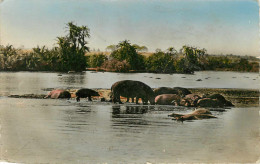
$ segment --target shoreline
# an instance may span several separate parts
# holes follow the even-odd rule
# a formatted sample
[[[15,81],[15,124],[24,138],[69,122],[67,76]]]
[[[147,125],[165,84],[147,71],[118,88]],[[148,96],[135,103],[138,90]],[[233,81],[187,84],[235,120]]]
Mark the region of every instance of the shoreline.
[[[202,96],[204,94],[219,94],[223,95],[226,99],[232,102],[235,106],[236,107],[256,107],[260,106],[259,103],[260,91],[257,89],[237,89],[233,88],[229,89],[225,88],[186,88],[188,89],[194,94],[199,94],[197,95]],[[111,90],[110,89],[102,88],[96,88],[95,91],[99,92],[100,96],[93,96],[92,100],[97,100],[98,102],[101,98],[105,98],[106,101],[110,100],[110,94]],[[21,98],[38,99],[42,99],[48,94],[38,94],[40,95],[32,94],[25,94],[23,95],[10,95],[7,97],[14,98]],[[75,94],[77,90],[76,88],[69,88],[71,89],[67,89],[71,94],[71,98],[75,100]],[[47,88],[42,90],[47,91],[49,91],[48,92],[52,90],[52,88]],[[121,97],[123,102],[125,102],[127,98]]]

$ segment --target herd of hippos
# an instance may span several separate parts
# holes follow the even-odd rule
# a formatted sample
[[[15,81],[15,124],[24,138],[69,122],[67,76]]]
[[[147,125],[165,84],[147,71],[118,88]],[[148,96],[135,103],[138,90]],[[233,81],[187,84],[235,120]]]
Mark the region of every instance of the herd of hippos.
[[[137,104],[139,99],[141,98],[143,104],[147,106],[148,100],[152,106],[156,104],[161,105],[170,105],[192,107],[210,107],[214,108],[234,106],[231,102],[225,99],[222,95],[218,94],[209,95],[207,94],[200,96],[196,94],[192,94],[188,89],[180,87],[176,87],[172,88],[168,87],[162,87],[154,89],[154,90],[146,84],[142,82],[138,81],[128,80],[123,80],[115,83],[111,86],[111,90],[110,101],[114,103],[118,103],[123,104],[119,97],[123,97],[127,98],[127,102],[131,101]],[[177,120],[184,120],[206,118],[215,118],[210,112],[209,110],[203,108],[195,111],[187,115],[174,114],[168,115],[173,117]],[[89,101],[92,101],[91,96],[100,96],[99,93],[91,89],[84,88],[80,89],[76,92],[76,100],[80,102],[80,98],[88,98]],[[63,90],[53,90],[44,98],[51,98],[55,99],[60,98],[66,98],[70,99],[71,95],[69,91]],[[101,97],[101,101],[105,101],[105,99]]]
[[[192,94],[188,89],[180,87],[176,87],[172,88],[168,87],[162,87],[154,89],[154,90],[143,82],[130,80],[122,80],[124,81],[119,81],[113,84],[111,88],[111,101],[114,103],[118,103],[123,104],[119,97],[126,97],[128,102],[131,100],[133,103],[135,99],[136,104],[138,104],[138,100],[141,98],[143,104],[147,106],[148,100],[152,106],[156,104],[161,105],[171,105],[191,107],[223,107],[234,106],[231,102],[225,99],[222,95],[218,94],[209,95],[207,94],[200,96],[196,94]],[[92,101],[91,96],[100,96],[99,93],[91,89],[84,88],[80,89],[76,92],[76,100],[80,102],[80,98],[88,98],[89,101]],[[63,98],[71,98],[71,95],[69,91],[56,89],[50,92],[45,98],[50,98],[54,99]],[[103,100],[105,99],[100,99]]]

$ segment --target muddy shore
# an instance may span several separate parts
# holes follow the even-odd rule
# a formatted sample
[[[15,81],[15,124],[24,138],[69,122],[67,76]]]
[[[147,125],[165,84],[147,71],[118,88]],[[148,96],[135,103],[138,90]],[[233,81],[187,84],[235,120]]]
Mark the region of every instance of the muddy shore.
[[[188,88],[192,93],[197,94],[201,96],[204,94],[217,94],[217,93],[222,95],[228,100],[232,102],[235,106],[236,107],[255,107],[259,106],[259,97],[260,93],[259,90],[253,89],[227,89],[221,88],[223,89],[207,88]],[[110,89],[102,89],[98,88],[100,89],[93,89],[97,91],[98,91],[101,96],[99,97],[93,97],[93,100],[99,100],[103,97],[106,100],[110,100]],[[27,94],[23,95],[11,95],[7,97],[16,98],[26,98],[39,99],[43,99],[46,95],[40,94],[42,95],[30,94]],[[71,94],[72,95],[72,99],[75,99],[75,93],[78,89],[69,88],[71,89],[67,89]],[[46,91],[50,91],[54,88],[48,88],[42,90]],[[122,97],[122,102],[126,101],[126,99]]]

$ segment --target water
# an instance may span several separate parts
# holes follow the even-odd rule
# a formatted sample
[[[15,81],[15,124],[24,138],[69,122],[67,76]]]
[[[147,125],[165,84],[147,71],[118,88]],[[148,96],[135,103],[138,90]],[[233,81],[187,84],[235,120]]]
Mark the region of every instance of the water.
[[[137,79],[147,75],[144,81],[153,87],[160,86],[214,87],[225,88],[232,87],[231,81],[236,75],[238,81],[232,85],[240,88],[257,88],[254,78],[258,78],[258,74],[229,73],[201,72],[195,75],[180,75],[142,74],[95,73],[73,74],[64,74],[60,77],[55,73],[32,73],[23,72],[19,73],[0,73],[0,119],[1,127],[0,150],[0,159],[4,161],[27,163],[139,163],[151,162],[153,163],[182,162],[254,162],[258,160],[260,151],[259,136],[259,107],[243,108],[232,108],[222,112],[212,111],[213,115],[217,116],[217,119],[201,120],[181,123],[171,119],[167,115],[173,112],[180,113],[186,113],[191,112],[192,108],[186,108],[166,106],[155,106],[115,105],[108,103],[82,101],[79,103],[74,100],[22,99],[9,98],[5,95],[13,94],[36,93],[46,93],[43,88],[73,87],[109,88],[114,81],[125,79]],[[199,78],[203,80],[209,76],[213,78],[219,76],[226,84],[217,81],[213,84],[204,84],[195,80]],[[177,79],[178,76],[187,78]]]
[[[138,80],[143,82],[154,88],[165,86],[166,87],[174,87],[178,86],[181,87],[194,88],[198,87],[205,88],[239,88],[256,89],[260,88],[260,77],[258,73],[250,73],[228,72],[214,72],[206,71],[204,72],[196,72],[195,75],[175,74],[170,75],[168,74],[136,73],[131,74],[127,73],[122,74],[105,72],[106,73],[99,72],[95,73],[87,72],[79,74],[61,74],[59,75],[63,75],[58,77],[59,73],[18,72],[14,73],[4,72],[0,72],[0,95],[21,94],[29,94],[33,93],[38,94],[46,93],[48,92],[41,90],[47,88],[67,88],[71,87],[75,88],[79,87],[96,88],[110,88],[114,82],[127,79],[132,80]],[[200,78],[203,81],[195,81]]]

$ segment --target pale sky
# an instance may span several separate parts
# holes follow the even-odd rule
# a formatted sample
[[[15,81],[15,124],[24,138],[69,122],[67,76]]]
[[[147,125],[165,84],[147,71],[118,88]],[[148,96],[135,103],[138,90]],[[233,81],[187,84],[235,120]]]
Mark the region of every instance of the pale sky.
[[[259,56],[259,37],[258,14],[258,2],[251,0],[94,0],[5,0],[0,4],[1,14],[1,44],[11,44],[17,47],[23,46],[29,48],[46,45],[52,47],[56,41],[56,37],[65,35],[65,24],[70,21],[74,21],[77,25],[87,25],[90,29],[89,47],[97,49],[104,50],[109,44],[117,44],[118,42],[126,39],[133,43],[147,46],[149,51],[153,51],[157,48],[164,50],[172,46],[179,50],[182,45],[189,45],[207,49],[209,53],[222,54],[252,55]]]

